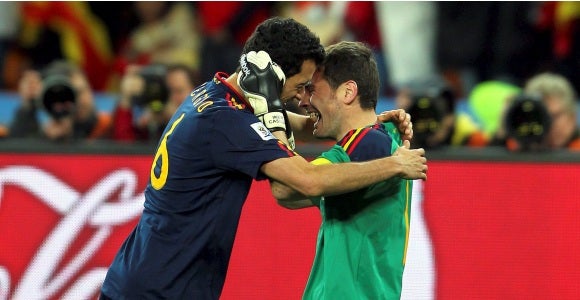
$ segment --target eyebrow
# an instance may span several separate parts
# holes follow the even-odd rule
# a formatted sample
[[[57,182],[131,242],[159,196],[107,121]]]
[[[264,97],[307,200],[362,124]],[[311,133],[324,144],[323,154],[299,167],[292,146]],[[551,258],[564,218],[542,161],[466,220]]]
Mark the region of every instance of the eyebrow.
[[[307,86],[311,84],[311,81],[309,80],[307,81],[296,85],[296,88],[301,88]]]

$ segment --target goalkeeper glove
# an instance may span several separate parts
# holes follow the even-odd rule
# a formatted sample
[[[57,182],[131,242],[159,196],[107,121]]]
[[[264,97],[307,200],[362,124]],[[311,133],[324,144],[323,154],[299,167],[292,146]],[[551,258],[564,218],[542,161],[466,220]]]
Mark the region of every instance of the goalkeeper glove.
[[[255,114],[271,132],[277,131],[286,130],[286,116],[280,96],[285,80],[285,76],[281,68],[271,60],[270,56],[264,51],[255,52],[255,50],[241,56],[240,61],[241,72],[238,75],[238,84],[242,90],[245,97],[253,108]]]

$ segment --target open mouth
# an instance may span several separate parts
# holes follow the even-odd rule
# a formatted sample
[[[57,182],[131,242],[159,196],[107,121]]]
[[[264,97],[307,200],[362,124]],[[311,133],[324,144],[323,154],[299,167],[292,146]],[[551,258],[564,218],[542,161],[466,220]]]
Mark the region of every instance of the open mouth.
[[[310,118],[314,123],[314,125],[315,129],[318,123],[321,119],[321,116],[319,112],[315,111],[310,111],[308,113]]]

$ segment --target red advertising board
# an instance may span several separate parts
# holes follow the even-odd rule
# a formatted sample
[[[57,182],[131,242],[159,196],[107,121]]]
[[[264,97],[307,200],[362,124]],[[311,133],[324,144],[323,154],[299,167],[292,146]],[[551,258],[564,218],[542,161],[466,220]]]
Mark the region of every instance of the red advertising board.
[[[429,161],[429,180],[415,190],[406,273],[403,299],[577,299],[580,294],[580,225],[579,210],[580,164],[441,161]],[[95,299],[107,269],[116,252],[139,218],[142,209],[143,191],[148,179],[151,157],[146,155],[0,154],[0,299]],[[279,207],[271,196],[267,182],[256,182],[245,205],[233,251],[222,299],[300,299],[312,263],[320,217],[316,209],[292,211]],[[433,261],[433,269],[421,268],[424,261]]]
[[[95,299],[107,269],[119,247],[138,220],[142,209],[143,191],[148,179],[151,157],[147,156],[85,155],[0,155],[0,299]],[[290,211],[277,206],[270,193],[267,182],[256,182],[245,205],[223,293],[221,299],[271,299],[278,298],[299,299],[314,255],[316,236],[320,218],[317,210]]]
[[[429,178],[424,191],[424,216],[431,236],[436,272],[436,283],[435,294],[437,299],[580,299],[580,164],[499,162],[495,163],[467,162],[430,162],[429,167]]]

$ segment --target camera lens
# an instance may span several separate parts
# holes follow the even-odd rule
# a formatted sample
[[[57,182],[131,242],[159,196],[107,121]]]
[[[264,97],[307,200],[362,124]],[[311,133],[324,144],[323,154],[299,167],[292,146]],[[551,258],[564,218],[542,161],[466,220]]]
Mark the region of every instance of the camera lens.
[[[523,150],[527,150],[541,148],[542,143],[550,128],[551,122],[549,115],[540,97],[531,95],[522,94],[516,97],[508,109],[505,121],[506,129],[508,137],[515,139],[521,146]]]
[[[46,78],[43,82],[42,103],[47,112],[54,118],[57,119],[70,115],[74,110],[76,99],[76,93],[75,91],[69,82],[68,78],[64,76],[54,75]]]

